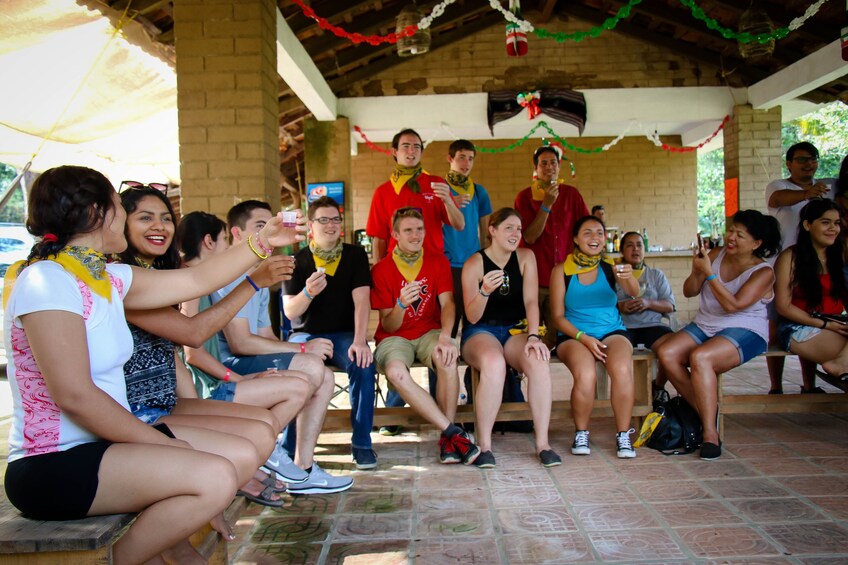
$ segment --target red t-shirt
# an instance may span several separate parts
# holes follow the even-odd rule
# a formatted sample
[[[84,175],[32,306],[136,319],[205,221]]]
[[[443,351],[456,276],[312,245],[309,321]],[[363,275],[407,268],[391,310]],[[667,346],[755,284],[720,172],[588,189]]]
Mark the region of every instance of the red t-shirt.
[[[814,310],[824,314],[841,314],[844,309],[842,301],[834,298],[830,295],[831,289],[831,282],[829,274],[820,274],[819,278],[822,288],[822,304]],[[800,287],[797,286],[793,288],[791,302],[792,304],[810,314],[813,310],[808,304]]]
[[[430,185],[434,182],[447,182],[440,177],[422,172],[417,178],[422,191],[416,194],[405,184],[401,189],[400,194],[396,194],[390,180],[376,188],[372,200],[366,227],[367,235],[387,240],[387,254],[391,254],[397,242],[391,235],[392,229],[392,217],[397,208],[412,207],[421,209],[425,225],[425,238],[424,249],[440,256],[444,255],[443,225],[451,225],[444,203],[433,191]]]
[[[384,330],[381,321],[375,333],[375,340],[378,344],[387,337],[396,336],[411,340],[419,338],[429,331],[441,328],[441,311],[438,296],[445,292],[453,292],[450,264],[444,256],[429,254],[425,251],[423,265],[416,279],[421,285],[422,290],[419,300],[406,308],[402,325],[395,333],[389,333]],[[400,295],[400,289],[408,283],[397,268],[390,253],[372,268],[371,308],[376,309],[386,309],[394,307]]]
[[[552,270],[555,265],[564,261],[573,248],[572,230],[575,222],[583,216],[589,215],[589,211],[579,191],[574,186],[561,184],[559,188],[559,194],[551,209],[543,231],[539,238],[532,245],[522,239],[522,245],[532,250],[536,259],[540,287],[547,288]],[[522,225],[525,232],[539,211],[543,201],[533,200],[531,188],[529,187],[519,192],[513,205],[521,217]]]

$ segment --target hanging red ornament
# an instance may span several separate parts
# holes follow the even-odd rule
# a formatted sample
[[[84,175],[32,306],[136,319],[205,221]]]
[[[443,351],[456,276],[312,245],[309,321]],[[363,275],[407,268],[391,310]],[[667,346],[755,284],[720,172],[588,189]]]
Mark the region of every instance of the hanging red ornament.
[[[520,105],[528,110],[528,119],[532,120],[538,116],[541,112],[539,105],[540,101],[540,95],[539,91],[535,91],[531,92],[519,93],[516,98],[517,101]]]
[[[528,54],[528,43],[527,34],[519,28],[517,24],[509,22],[506,26],[506,51],[508,56],[513,57],[520,57]],[[510,0],[509,5],[510,12],[517,17],[520,17],[520,0]]]

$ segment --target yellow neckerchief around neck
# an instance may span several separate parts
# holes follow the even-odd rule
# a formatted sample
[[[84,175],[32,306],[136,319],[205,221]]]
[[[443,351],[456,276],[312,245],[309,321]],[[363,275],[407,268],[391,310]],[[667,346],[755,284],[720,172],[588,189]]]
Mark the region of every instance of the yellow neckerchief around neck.
[[[469,200],[473,199],[475,189],[475,185],[470,176],[467,176],[452,170],[447,173],[446,179],[451,188],[460,195],[467,196]]]
[[[545,191],[547,187],[552,185],[549,183],[544,183],[534,178],[530,184],[532,199],[536,201],[542,201],[545,196]],[[556,184],[561,185],[565,183],[564,179],[557,179]]]
[[[565,275],[572,276],[587,273],[597,268],[602,260],[610,265],[614,264],[612,260],[607,258],[602,259],[601,255],[590,256],[576,249],[566,258],[563,269]]]
[[[47,260],[53,261],[59,264],[72,275],[80,280],[96,294],[111,302],[112,296],[112,289],[111,282],[105,269],[106,263],[105,255],[90,248],[73,246],[67,246],[55,255],[48,256]],[[9,267],[4,278],[4,285],[2,301],[5,308],[12,289],[19,274],[20,267],[27,265],[24,261],[19,261]],[[28,263],[32,264],[38,260]]]
[[[343,249],[343,241],[339,239],[336,246],[330,250],[324,250],[315,244],[314,239],[310,242],[309,246],[316,268],[323,268],[326,275],[330,276],[334,276],[339,265]]]
[[[415,280],[420,272],[423,265],[423,250],[416,253],[405,253],[397,246],[393,249],[392,258],[398,270],[408,283]]]
[[[639,281],[644,274],[646,269],[646,265],[643,260],[637,265],[632,267],[633,276]]]
[[[414,167],[409,167],[397,164],[390,178],[390,181],[396,194],[399,195],[404,185],[408,184],[410,189],[417,194],[421,192],[420,186],[416,180],[419,175],[424,172],[420,164]]]

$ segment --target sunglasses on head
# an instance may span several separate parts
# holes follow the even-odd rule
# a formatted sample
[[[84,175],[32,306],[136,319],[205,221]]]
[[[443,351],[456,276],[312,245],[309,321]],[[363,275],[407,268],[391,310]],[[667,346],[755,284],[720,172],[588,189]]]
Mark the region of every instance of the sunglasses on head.
[[[149,188],[160,191],[160,192],[167,193],[168,189],[168,185],[163,183],[152,183],[146,184],[141,182],[135,181],[130,181],[126,180],[121,183],[118,193],[120,193],[124,191],[126,187],[130,189],[134,189]]]

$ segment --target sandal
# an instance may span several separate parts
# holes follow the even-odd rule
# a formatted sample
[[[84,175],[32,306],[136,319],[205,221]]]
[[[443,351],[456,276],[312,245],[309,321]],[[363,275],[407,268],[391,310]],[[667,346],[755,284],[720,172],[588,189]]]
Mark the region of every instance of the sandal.
[[[236,495],[245,497],[249,501],[265,506],[278,508],[284,506],[284,500],[281,498],[275,499],[271,498],[275,495],[274,489],[270,487],[266,487],[259,495],[254,495],[242,490],[237,491]]]
[[[270,489],[275,493],[285,493],[287,490],[287,486],[284,482],[280,481],[269,475],[266,475],[263,479],[259,479],[254,477],[254,479],[266,487]],[[283,486],[278,486],[278,483],[282,485]]]

